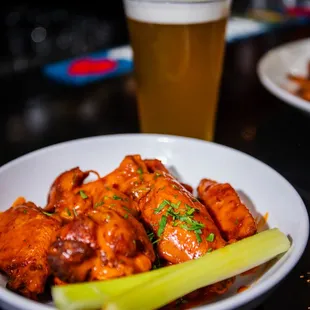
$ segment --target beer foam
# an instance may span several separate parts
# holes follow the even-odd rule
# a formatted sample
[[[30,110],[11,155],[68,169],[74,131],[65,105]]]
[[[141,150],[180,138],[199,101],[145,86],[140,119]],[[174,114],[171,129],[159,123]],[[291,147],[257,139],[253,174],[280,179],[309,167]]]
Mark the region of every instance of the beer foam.
[[[159,24],[191,24],[215,21],[225,17],[229,15],[231,0],[221,0],[213,1],[215,0],[203,1],[182,1],[144,0],[124,0],[125,8],[125,12],[128,17],[137,21]]]

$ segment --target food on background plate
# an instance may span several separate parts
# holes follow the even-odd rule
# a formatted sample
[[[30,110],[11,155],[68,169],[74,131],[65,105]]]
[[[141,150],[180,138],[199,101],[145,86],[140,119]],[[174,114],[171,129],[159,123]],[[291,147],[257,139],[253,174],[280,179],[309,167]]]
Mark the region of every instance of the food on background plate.
[[[231,185],[203,179],[198,187],[198,197],[194,197],[192,187],[178,181],[159,160],[151,159],[143,160],[138,154],[124,157],[119,167],[103,178],[95,171],[82,171],[77,167],[64,172],[56,178],[50,189],[47,204],[44,208],[39,208],[32,203],[18,198],[11,208],[0,214],[0,268],[8,277],[8,288],[31,299],[40,300],[42,294],[48,287],[51,280],[54,286],[53,295],[56,305],[60,307],[64,289],[83,300],[75,309],[96,309],[108,300],[107,309],[125,309],[123,305],[137,306],[132,288],[136,286],[147,295],[159,294],[159,288],[163,286],[176,292],[167,295],[156,304],[147,304],[142,297],[140,307],[161,307],[165,305],[167,309],[180,308],[184,309],[226,293],[234,281],[236,275],[260,264],[287,250],[288,242],[285,236],[277,230],[273,239],[273,232],[262,237],[257,232],[256,222]],[[254,250],[251,261],[234,266],[233,258],[241,250],[255,242],[257,238],[266,243],[266,252],[260,256]],[[188,280],[185,286],[179,281],[173,281],[175,276],[184,277],[186,269],[193,277],[202,276],[201,281]],[[215,264],[212,278],[212,268],[205,266],[211,259],[220,260],[219,264],[227,259],[226,265],[230,265],[226,269]],[[97,286],[105,289],[101,297],[95,296],[87,288]],[[268,251],[268,238],[279,243],[280,247],[273,247]],[[85,182],[90,173],[97,175],[97,181]],[[122,296],[115,301],[112,297],[118,293]],[[8,241],[17,238],[15,244]],[[114,281],[116,290],[111,291]],[[76,287],[78,294],[70,289]],[[9,261],[17,262],[10,265]]]
[[[291,73],[287,75],[289,81],[294,83],[294,89],[290,90],[293,94],[307,101],[310,101],[310,61],[308,61],[307,68],[307,72],[306,76],[296,75]]]

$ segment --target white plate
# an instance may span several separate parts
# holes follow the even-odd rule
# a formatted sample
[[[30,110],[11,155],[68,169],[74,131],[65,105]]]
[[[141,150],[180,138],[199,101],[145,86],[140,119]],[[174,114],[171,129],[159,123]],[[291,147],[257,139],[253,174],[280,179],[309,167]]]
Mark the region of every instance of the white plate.
[[[239,282],[225,295],[202,309],[215,310],[220,310],[237,308],[254,299],[273,288],[295,265],[301,256],[305,248],[308,236],[309,225],[307,213],[303,201],[291,185],[281,176],[269,167],[255,159],[238,151],[219,145],[198,140],[186,138],[160,135],[114,135],[77,140],[52,146],[26,155],[5,165],[0,168],[0,211],[7,209],[17,196],[23,196],[44,207],[50,185],[58,174],[72,167],[79,166],[82,170],[95,169],[103,175],[117,167],[125,155],[132,154],[140,154],[145,158],[159,158],[165,164],[176,169],[182,180],[196,187],[202,177],[207,177],[223,182],[230,182],[240,193],[242,197],[255,214],[261,214],[270,213],[268,222],[270,227],[277,227],[292,238],[293,242],[291,248],[286,254],[261,276],[240,277]],[[30,310],[51,309],[51,307],[28,300],[11,292],[4,288],[4,278],[0,290],[0,301],[17,309]],[[237,288],[243,284],[247,285],[253,283],[249,289],[236,295]]]
[[[310,58],[310,39],[305,39],[292,42],[273,49],[265,54],[260,61],[258,65],[258,75],[263,85],[273,94],[287,103],[295,107],[308,113],[310,113],[310,102],[300,98],[290,93],[286,88],[295,86],[289,82],[287,78],[287,74],[290,73],[306,76],[307,65]]]

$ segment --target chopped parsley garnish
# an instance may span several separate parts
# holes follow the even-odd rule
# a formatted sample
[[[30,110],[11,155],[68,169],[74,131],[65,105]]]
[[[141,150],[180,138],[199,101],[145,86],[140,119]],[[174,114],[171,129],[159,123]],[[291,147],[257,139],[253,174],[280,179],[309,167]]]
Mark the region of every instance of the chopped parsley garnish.
[[[110,198],[108,196],[104,196],[104,200],[108,200]]]
[[[239,220],[237,218],[235,221],[235,225],[238,225],[239,224]]]
[[[191,207],[187,205],[185,206],[188,207],[186,213],[186,215],[190,216],[191,215],[196,211],[196,209]]]
[[[73,212],[75,217],[79,216],[78,215],[77,212],[75,208],[73,208]]]
[[[171,204],[170,201],[166,200],[163,200],[160,204],[154,211],[155,214],[157,214],[162,211],[164,207]]]
[[[175,212],[173,208],[172,207],[172,206],[168,208],[167,211],[167,215],[170,215],[172,217],[173,221],[178,220],[176,219],[180,220],[182,218],[179,216],[179,212]]]
[[[154,232],[150,232],[147,234],[149,239],[152,244],[154,244],[158,242],[159,242],[160,239],[158,239],[156,240]]]
[[[155,179],[156,181],[157,178],[162,176],[163,175],[158,172],[155,172],[154,180]]]
[[[210,233],[207,237],[206,240],[210,242],[213,242],[215,238],[215,234],[214,233]]]
[[[128,219],[129,215],[127,212],[124,216],[124,219]]]
[[[167,186],[164,186],[160,188],[159,187],[158,191],[164,190],[166,187]]]
[[[176,202],[178,203],[173,203],[169,204],[172,205],[170,206],[176,209],[177,207],[178,209],[181,203],[181,201]]]
[[[23,213],[26,214],[27,214],[28,210],[27,212],[27,209],[23,209]]]
[[[201,230],[196,230],[194,231],[198,242],[199,243],[203,242],[202,241],[202,239],[200,235],[202,234]]]
[[[79,191],[81,197],[83,198],[81,199],[87,199],[88,197],[84,191],[82,190]]]
[[[180,208],[181,204],[181,200],[175,203],[173,203],[165,198],[154,211],[155,215],[159,213],[167,206],[169,206],[164,214],[161,218],[159,223],[158,236],[162,234],[167,223],[167,220],[169,216],[173,219],[171,225],[174,227],[178,226],[186,230],[195,232],[196,237],[198,242],[201,243],[202,241],[201,234],[202,236],[202,229],[206,226],[202,223],[197,221],[193,218],[195,212],[200,210],[196,209],[187,204],[185,204],[186,209]]]
[[[182,225],[181,227],[186,230],[191,231],[200,231],[199,234],[200,232],[201,234],[201,229],[205,227],[205,225],[204,224],[190,218],[185,220],[186,224]]]
[[[194,202],[198,202],[198,199],[197,198],[193,198],[192,201]]]
[[[150,232],[147,234],[150,241],[152,242],[153,241],[155,237],[154,232]]]
[[[127,207],[123,205],[122,204],[122,208],[126,211],[130,213],[131,213],[131,210]]]
[[[66,210],[68,216],[71,216],[71,212],[68,208],[64,209]]]
[[[163,210],[167,205],[169,206],[165,214],[161,219],[159,225],[160,228],[158,232],[159,237],[163,230],[164,229],[160,227],[164,227],[166,225],[168,216],[171,216],[173,222],[170,224],[174,227],[178,226],[186,230],[194,232],[199,243],[202,242],[201,233],[202,235],[202,230],[205,226],[204,224],[197,221],[193,219],[193,215],[195,211],[199,211],[186,204],[186,210],[179,208],[181,204],[181,200],[176,203],[173,203],[165,199],[154,211],[155,214],[157,214]]]
[[[123,198],[114,194],[113,197],[114,200],[123,200]]]
[[[152,242],[156,241],[155,235],[154,232],[150,232],[147,234],[150,241],[150,242],[154,243]]]
[[[192,214],[191,216],[187,216],[184,221],[186,224],[181,225],[180,227],[184,229],[189,231],[193,231],[195,234],[198,242],[200,243],[202,240],[200,235],[202,234],[202,230],[200,230],[206,226],[204,224],[197,221],[193,219],[192,218]]]
[[[173,184],[172,186],[173,188],[178,190],[179,188],[177,185]]]
[[[161,236],[164,231],[165,227],[167,223],[167,216],[163,215],[160,220],[159,225],[158,233],[157,233],[159,237]]]
[[[141,175],[143,174],[143,171],[141,167],[140,166],[137,170],[137,173]]]
[[[104,204],[104,202],[102,201],[97,202],[94,206],[95,208],[100,206]]]
[[[47,216],[52,216],[53,214],[52,213],[48,213],[48,212],[43,211],[41,212]]]
[[[213,250],[213,248],[209,248],[207,251],[207,253],[211,253]]]

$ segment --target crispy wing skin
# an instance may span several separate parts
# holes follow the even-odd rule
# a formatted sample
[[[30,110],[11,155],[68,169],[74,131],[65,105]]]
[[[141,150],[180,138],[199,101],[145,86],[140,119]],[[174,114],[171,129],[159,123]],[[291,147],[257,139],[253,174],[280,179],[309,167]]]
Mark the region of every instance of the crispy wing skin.
[[[194,191],[192,186],[189,185],[185,183],[181,183],[182,186],[189,192],[193,195],[193,191]]]
[[[127,194],[130,198],[138,203],[139,208],[144,223],[152,229],[159,239],[157,246],[160,257],[171,263],[178,263],[199,257],[214,249],[224,246],[225,242],[222,238],[218,229],[204,206],[174,178],[169,174],[162,170],[150,173],[147,167],[148,161],[143,161],[139,155],[128,156],[124,159],[119,168],[110,174],[105,180],[109,185],[116,187]]]
[[[82,171],[77,167],[63,173],[59,175],[53,183],[50,189],[48,196],[48,202],[45,208],[46,212],[56,212],[60,215],[63,215],[65,219],[67,218],[65,209],[68,207],[68,201],[72,202],[75,205],[85,205],[83,199],[79,194],[78,188],[82,185],[83,181],[88,177],[89,171],[85,172]]]
[[[221,232],[226,241],[232,241],[239,240],[252,235],[256,233],[257,231],[255,220],[245,205],[241,201],[237,193],[230,184],[220,184],[214,181],[206,179],[202,179],[198,187],[198,191],[199,197],[203,202],[207,208]]]
[[[41,209],[37,207],[31,202],[25,202],[19,206],[15,203],[13,207],[0,214],[0,269],[8,276],[9,280],[7,284],[8,288],[31,299],[37,299],[38,295],[43,293],[46,280],[50,273],[50,269],[47,260],[47,252],[54,234],[58,230],[60,226],[59,222],[43,213]]]
[[[111,200],[115,194],[110,188],[106,186],[105,182],[100,178],[94,181],[83,184],[84,180],[88,177],[90,171],[83,172],[78,167],[61,174],[54,182],[49,193],[48,203],[45,210],[54,212],[53,216],[59,218],[66,223],[73,220],[78,216],[86,213],[90,210],[107,202],[106,200]],[[128,198],[121,193],[118,193],[122,196],[123,204],[134,211],[136,209],[136,204],[128,200]],[[138,212],[133,212],[136,217]]]
[[[156,171],[160,171],[164,172],[169,173],[168,169],[164,166],[160,160],[156,159],[145,159],[144,162],[148,170],[148,172],[153,173]]]
[[[83,216],[81,216],[67,224],[61,229],[55,241],[49,250],[48,259],[54,275],[61,281],[69,283],[98,280],[102,280],[124,276],[142,272],[150,270],[155,259],[154,250],[142,225],[133,215],[136,212],[123,204],[126,204],[124,194],[114,192],[114,194],[105,193],[105,197],[110,197],[101,202],[97,207],[90,210]]]
[[[128,192],[130,193],[130,189],[137,185],[141,184],[144,175],[148,173],[148,169],[145,163],[141,158],[140,155],[133,155],[131,156],[126,156],[121,163],[119,167],[109,174],[103,178],[103,180],[107,186],[111,187],[125,193]]]
[[[223,247],[225,243],[212,219],[203,205],[198,201],[178,182],[171,176],[163,173],[154,180],[154,176],[145,176],[146,181],[152,189],[138,202],[142,217],[147,225],[153,229],[159,239],[157,246],[160,256],[171,263],[179,263],[202,256],[211,250]],[[207,241],[209,235],[214,236]]]
[[[145,163],[148,170],[148,172],[152,173],[156,172],[159,173],[160,171],[165,173],[170,174],[169,170],[164,166],[160,160],[156,159],[145,159],[144,162]],[[190,185],[183,183],[181,183],[183,187],[192,194],[193,194],[193,189]]]

